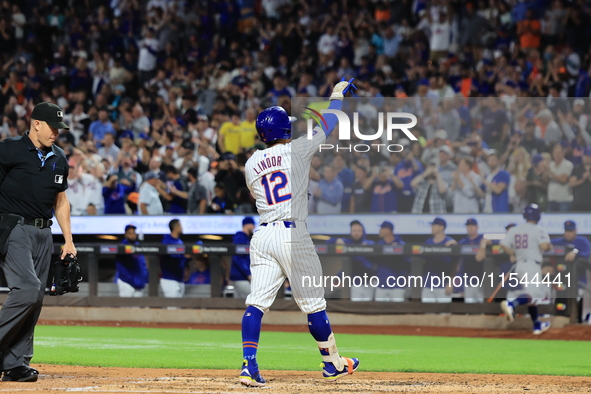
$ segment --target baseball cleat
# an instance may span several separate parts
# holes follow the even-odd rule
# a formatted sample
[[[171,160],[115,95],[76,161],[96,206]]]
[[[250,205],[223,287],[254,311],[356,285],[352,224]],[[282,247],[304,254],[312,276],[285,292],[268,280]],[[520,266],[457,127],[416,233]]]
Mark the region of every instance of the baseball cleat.
[[[509,322],[513,322],[514,320],[514,309],[513,305],[509,302],[505,300],[506,301],[502,301],[500,306],[501,306],[502,311],[505,313],[506,317]]]
[[[241,384],[245,386],[252,387],[261,387],[265,385],[266,381],[260,374],[258,367],[250,366],[248,360],[243,360],[242,369],[239,378]],[[256,365],[256,362],[251,364]]]
[[[536,322],[534,325],[533,335],[539,335],[541,334],[550,328],[551,324],[550,322]]]
[[[323,378],[326,380],[332,381],[346,375],[351,374],[356,371],[358,367],[360,362],[357,358],[353,358],[341,357],[343,361],[344,367],[341,371],[337,370],[333,363],[329,362],[323,362],[319,365],[323,368]]]

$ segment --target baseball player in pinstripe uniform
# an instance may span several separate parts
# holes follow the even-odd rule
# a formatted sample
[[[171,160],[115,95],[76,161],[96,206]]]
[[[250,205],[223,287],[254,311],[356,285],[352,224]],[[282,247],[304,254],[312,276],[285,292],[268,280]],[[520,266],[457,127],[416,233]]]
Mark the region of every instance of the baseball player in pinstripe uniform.
[[[501,302],[501,308],[511,323],[514,319],[514,308],[520,305],[527,305],[534,326],[533,334],[538,335],[550,328],[550,322],[538,322],[538,310],[537,305],[547,297],[547,288],[539,284],[542,280],[542,272],[541,265],[543,257],[543,252],[552,248],[548,233],[537,224],[541,217],[541,209],[535,204],[530,204],[524,209],[523,213],[526,223],[512,227],[500,243],[501,247],[510,255],[512,261],[516,261],[515,272],[519,281],[524,281],[521,293],[514,299]],[[538,280],[537,283],[526,283]]]
[[[296,119],[289,116],[283,108],[276,106],[266,109],[259,114],[256,123],[257,132],[262,142],[268,145],[266,149],[255,152],[247,162],[245,168],[247,185],[255,199],[260,216],[260,225],[252,237],[250,250],[251,260],[251,292],[246,300],[247,308],[242,321],[243,356],[244,360],[239,379],[244,386],[262,386],[267,382],[260,374],[256,358],[263,314],[269,309],[286,278],[290,281],[293,297],[302,312],[307,314],[309,331],[317,342],[323,361],[323,377],[329,381],[352,373],[358,368],[359,359],[340,357],[326,311],[326,304],[323,287],[303,286],[303,276],[322,277],[321,264],[306,226],[308,211],[308,190],[309,174],[312,158],[337,124],[337,117],[326,113],[325,118],[328,126],[325,131],[319,127],[314,128],[312,140],[305,136],[291,141],[291,123]],[[330,109],[341,110],[343,97],[353,85],[344,79],[334,86],[330,99]]]

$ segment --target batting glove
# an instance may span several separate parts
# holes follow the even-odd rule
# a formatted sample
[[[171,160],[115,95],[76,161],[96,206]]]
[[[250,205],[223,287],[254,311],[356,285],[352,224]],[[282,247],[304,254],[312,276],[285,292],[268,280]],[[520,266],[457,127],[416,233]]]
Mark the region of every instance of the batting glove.
[[[355,90],[357,89],[355,85],[352,84],[353,78],[348,81],[346,81],[344,77],[343,77],[341,81],[335,85],[335,86],[329,99],[330,100],[339,100],[343,101],[344,97],[349,90],[351,88]]]

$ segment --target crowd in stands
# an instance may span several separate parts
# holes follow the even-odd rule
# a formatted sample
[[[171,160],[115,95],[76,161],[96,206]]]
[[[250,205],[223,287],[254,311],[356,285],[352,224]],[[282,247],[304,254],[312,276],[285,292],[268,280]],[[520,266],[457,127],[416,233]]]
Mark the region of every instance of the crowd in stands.
[[[393,141],[387,141],[385,131],[380,141],[364,141],[355,136],[351,142],[339,140],[336,134],[330,136],[326,148],[317,154],[312,161],[310,211],[320,214],[333,214],[343,212],[372,213],[406,212],[420,214],[521,212],[527,204],[535,203],[547,212],[588,211],[591,207],[586,196],[590,191],[591,151],[591,135],[582,125],[586,124],[588,115],[582,111],[589,100],[554,97],[550,100],[546,98],[527,98],[505,96],[480,98],[424,98],[418,101],[407,98],[385,98],[381,111],[415,113],[430,111],[428,116],[418,116],[418,124],[407,137],[400,130]],[[363,135],[373,135],[377,127],[359,125]],[[447,115],[452,110],[453,124],[444,125]],[[405,149],[398,153],[388,153],[387,148]],[[378,118],[376,108],[371,117]],[[361,113],[370,106],[365,105]]]
[[[589,93],[591,88],[591,8],[583,1],[537,0],[481,0],[472,2],[443,0],[351,1],[187,1],[164,0],[4,1],[0,4],[0,139],[25,134],[34,104],[47,100],[62,106],[70,130],[60,132],[59,143],[69,158],[68,194],[74,215],[114,214],[257,213],[245,183],[243,167],[250,154],[261,146],[253,123],[262,108],[277,104],[291,111],[291,98],[327,97],[340,77],[355,78],[361,122],[371,123],[377,112],[401,108],[414,113],[420,122],[412,131],[417,141],[399,136],[395,142],[406,147],[402,153],[367,152],[317,155],[312,162],[310,209],[317,213],[358,212],[467,213],[520,211],[525,204],[535,202],[547,211],[591,210],[591,150]]]

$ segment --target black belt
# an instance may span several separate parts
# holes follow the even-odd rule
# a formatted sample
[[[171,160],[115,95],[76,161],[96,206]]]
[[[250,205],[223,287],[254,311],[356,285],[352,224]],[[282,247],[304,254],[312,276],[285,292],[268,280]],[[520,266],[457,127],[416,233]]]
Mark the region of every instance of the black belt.
[[[51,219],[44,219],[40,218],[32,219],[27,219],[25,218],[23,222],[24,225],[29,225],[42,229],[51,227],[53,223]]]
[[[286,228],[296,228],[296,222],[292,221],[283,221],[281,222],[283,223]],[[280,222],[274,222],[270,223],[261,223],[260,226],[264,226],[273,225],[280,223],[282,223]]]
[[[26,225],[34,226],[34,227],[42,229],[44,228],[48,228],[52,226],[53,222],[51,219],[35,218],[37,219],[29,219],[22,217],[20,217],[19,224]],[[3,216],[5,215],[0,215],[0,219]],[[18,215],[11,215],[14,216],[20,216]]]

